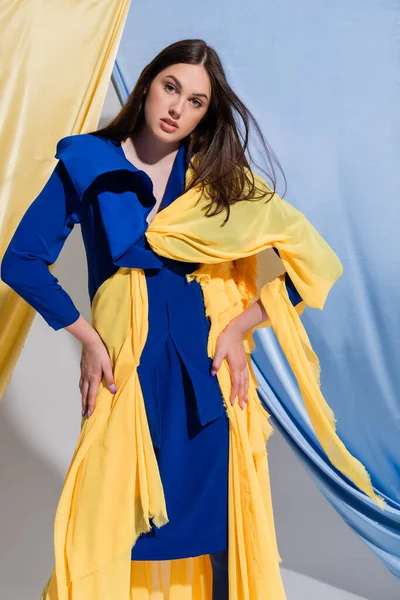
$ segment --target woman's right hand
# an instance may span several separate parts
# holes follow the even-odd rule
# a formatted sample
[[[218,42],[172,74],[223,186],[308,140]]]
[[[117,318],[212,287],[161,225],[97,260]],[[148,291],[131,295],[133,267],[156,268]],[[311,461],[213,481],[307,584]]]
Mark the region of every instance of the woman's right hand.
[[[79,384],[82,397],[82,417],[87,412],[88,417],[92,414],[95,407],[95,401],[100,383],[104,374],[106,384],[112,393],[116,392],[111,360],[106,346],[96,329],[80,314],[79,317],[71,324],[65,327],[66,330],[79,340],[82,346],[81,363],[80,361],[81,373]]]
[[[87,413],[87,418],[93,413],[95,406],[95,402],[100,383],[104,374],[106,384],[112,393],[116,393],[115,383],[113,375],[111,360],[107,349],[100,337],[82,345],[82,351],[80,365],[81,371],[81,375],[79,383],[82,399],[82,417]]]

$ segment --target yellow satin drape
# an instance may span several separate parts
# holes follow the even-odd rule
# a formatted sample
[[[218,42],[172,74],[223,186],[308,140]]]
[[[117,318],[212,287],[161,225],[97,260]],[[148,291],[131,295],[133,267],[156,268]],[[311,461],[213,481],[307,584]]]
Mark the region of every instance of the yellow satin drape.
[[[0,112],[2,119],[0,142],[2,158],[0,165],[0,257],[2,257],[19,222],[28,207],[43,187],[55,165],[54,152],[55,141],[68,134],[90,131],[97,127],[129,6],[129,0],[100,0],[90,3],[90,10],[85,2],[60,2],[32,0],[28,2],[0,2],[0,53],[2,62],[0,72]],[[36,313],[34,309],[0,280],[0,399],[7,386]]]
[[[66,477],[55,519],[55,567],[40,600],[209,600],[211,591],[211,569],[208,555],[172,561],[130,561],[131,548],[140,533],[149,530],[151,516],[158,527],[162,526],[168,518],[162,486],[151,440],[137,368],[148,331],[148,303],[146,279],[142,269],[121,268],[99,287],[92,303],[92,323],[106,345],[112,361],[117,390],[115,396],[101,383],[96,400],[96,408],[90,419],[83,419],[79,440]],[[211,322],[207,350],[210,357],[214,356],[218,336],[229,321],[249,306],[257,294],[257,253],[272,247],[277,247],[285,267],[303,299],[295,309],[289,299],[283,274],[262,286],[260,296],[270,319],[262,326],[272,326],[297,378],[307,412],[320,442],[332,463],[350,478],[383,509],[385,500],[375,494],[365,467],[351,455],[336,434],[334,414],[320,392],[319,363],[299,317],[306,305],[322,309],[329,291],[342,272],[342,266],[337,256],[302,213],[275,194],[269,203],[237,203],[231,209],[231,216],[223,231],[220,226],[224,214],[206,220],[202,210],[205,198],[198,189],[191,189],[155,216],[145,234],[153,250],[164,256],[182,261],[202,263],[200,268],[187,276],[188,281],[196,279],[202,288],[205,311]],[[223,361],[217,374],[230,424],[229,477],[229,600],[286,600],[279,567],[281,561],[275,533],[266,444],[273,430],[257,393],[257,382],[251,367],[250,352],[254,344],[250,331],[245,340],[250,374],[249,401],[244,410],[229,401],[231,382],[228,362]],[[258,184],[266,185],[258,176]]]

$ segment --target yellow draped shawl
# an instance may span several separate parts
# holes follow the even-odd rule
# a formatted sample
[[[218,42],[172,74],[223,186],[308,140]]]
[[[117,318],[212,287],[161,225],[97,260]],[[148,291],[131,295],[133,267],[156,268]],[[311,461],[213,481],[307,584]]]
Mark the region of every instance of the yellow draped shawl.
[[[169,520],[164,495],[150,434],[137,369],[148,331],[148,301],[145,275],[142,269],[122,267],[97,290],[92,305],[92,324],[103,340],[111,357],[117,389],[115,396],[101,382],[93,415],[82,420],[80,436],[66,476],[55,519],[54,536],[55,563],[53,571],[40,600],[211,600],[212,571],[209,555],[168,561],[131,561],[131,549],[140,533],[150,530],[150,517],[159,528]],[[256,254],[273,246],[278,249],[284,265],[303,300],[295,308],[289,299],[283,274],[262,286],[259,295],[269,317],[262,327],[271,325],[297,379],[305,406],[318,439],[333,465],[350,479],[383,509],[385,500],[374,493],[367,470],[346,448],[335,432],[335,417],[320,391],[319,362],[299,317],[306,306],[322,309],[329,291],[342,272],[342,265],[332,249],[301,212],[275,194],[267,204],[264,199],[239,202],[232,206],[230,220],[221,228],[226,213],[206,218],[202,210],[208,202],[207,192],[197,187],[181,195],[153,219],[145,233],[154,252],[172,259],[201,263],[200,269],[186,277],[198,281],[202,288],[206,313],[211,323],[207,353],[213,358],[218,335],[230,320],[246,308],[257,296]],[[229,401],[231,383],[228,362],[224,360],[217,375],[225,403],[230,426],[229,483],[229,600],[285,600],[285,593],[280,574],[280,558],[275,533],[266,443],[273,430],[256,391],[257,383],[251,368],[250,355],[254,342],[250,331],[245,340],[251,377],[247,404],[244,410]],[[264,179],[254,172],[258,187],[270,190]],[[190,167],[186,173],[186,182],[192,175]]]

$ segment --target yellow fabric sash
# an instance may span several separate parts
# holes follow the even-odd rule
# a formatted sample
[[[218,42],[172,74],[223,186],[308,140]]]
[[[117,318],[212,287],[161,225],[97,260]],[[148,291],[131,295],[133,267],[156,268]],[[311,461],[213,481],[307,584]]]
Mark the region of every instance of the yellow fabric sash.
[[[99,387],[94,414],[82,420],[80,436],[67,474],[56,514],[54,534],[55,564],[52,574],[42,593],[41,600],[211,600],[212,571],[208,555],[168,561],[130,561],[131,549],[140,534],[150,529],[150,517],[159,528],[168,521],[167,507],[149,430],[137,369],[148,332],[148,302],[146,280],[143,270],[122,267],[99,287],[92,304],[92,323],[106,345],[112,361],[117,392],[114,396],[102,382]],[[261,326],[272,326],[298,381],[307,412],[320,442],[332,463],[384,509],[384,500],[376,495],[364,466],[350,454],[335,432],[335,418],[320,391],[319,363],[299,317],[306,305],[322,308],[329,290],[342,272],[341,263],[334,252],[302,214],[277,195],[267,204],[260,200],[234,204],[228,224],[220,228],[225,214],[205,219],[202,209],[207,198],[197,187],[179,197],[153,219],[145,235],[155,252],[173,259],[201,263],[200,269],[186,277],[198,281],[202,288],[206,313],[211,322],[207,354],[214,356],[218,335],[229,321],[247,307],[257,295],[257,253],[275,245],[304,302],[294,307],[289,300],[283,274],[262,287],[260,297],[270,319]],[[227,361],[223,361],[217,375],[230,423],[229,484],[229,600],[286,600],[279,565],[281,558],[278,551],[274,523],[266,443],[273,430],[256,391],[258,385],[251,367],[250,352],[254,344],[250,331],[245,341],[250,373],[249,400],[244,409],[229,403],[231,380]],[[268,187],[263,179],[255,174],[258,185]]]

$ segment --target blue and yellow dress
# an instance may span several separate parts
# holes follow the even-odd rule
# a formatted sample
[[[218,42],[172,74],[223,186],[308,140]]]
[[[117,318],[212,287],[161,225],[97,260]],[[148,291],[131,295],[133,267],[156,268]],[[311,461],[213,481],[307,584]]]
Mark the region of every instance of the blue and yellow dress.
[[[4,255],[1,266],[1,277],[15,292],[36,309],[53,329],[58,330],[74,323],[81,313],[47,267],[55,262],[74,224],[80,224],[87,258],[89,295],[91,303],[100,285],[121,267],[142,268],[146,276],[149,310],[149,330],[138,370],[151,435],[161,475],[169,520],[168,524],[141,535],[132,549],[131,560],[166,560],[214,553],[228,548],[228,480],[229,424],[217,378],[210,375],[211,360],[206,353],[210,323],[205,313],[201,288],[197,281],[187,282],[186,274],[196,270],[199,265],[167,259],[153,252],[146,239],[147,217],[156,202],[150,177],[128,161],[119,142],[99,136],[100,144],[92,145],[92,134],[82,134],[81,151],[93,152],[96,147],[96,179],[88,185],[77,154],[74,180],[83,182],[80,190],[73,184],[63,163],[62,140],[58,143],[56,156],[59,160],[45,186],[23,216]],[[183,193],[189,158],[185,139],[177,153],[159,210],[163,209]],[[286,284],[292,303],[297,304],[302,299],[286,273]],[[114,508],[118,511],[118,497]]]

